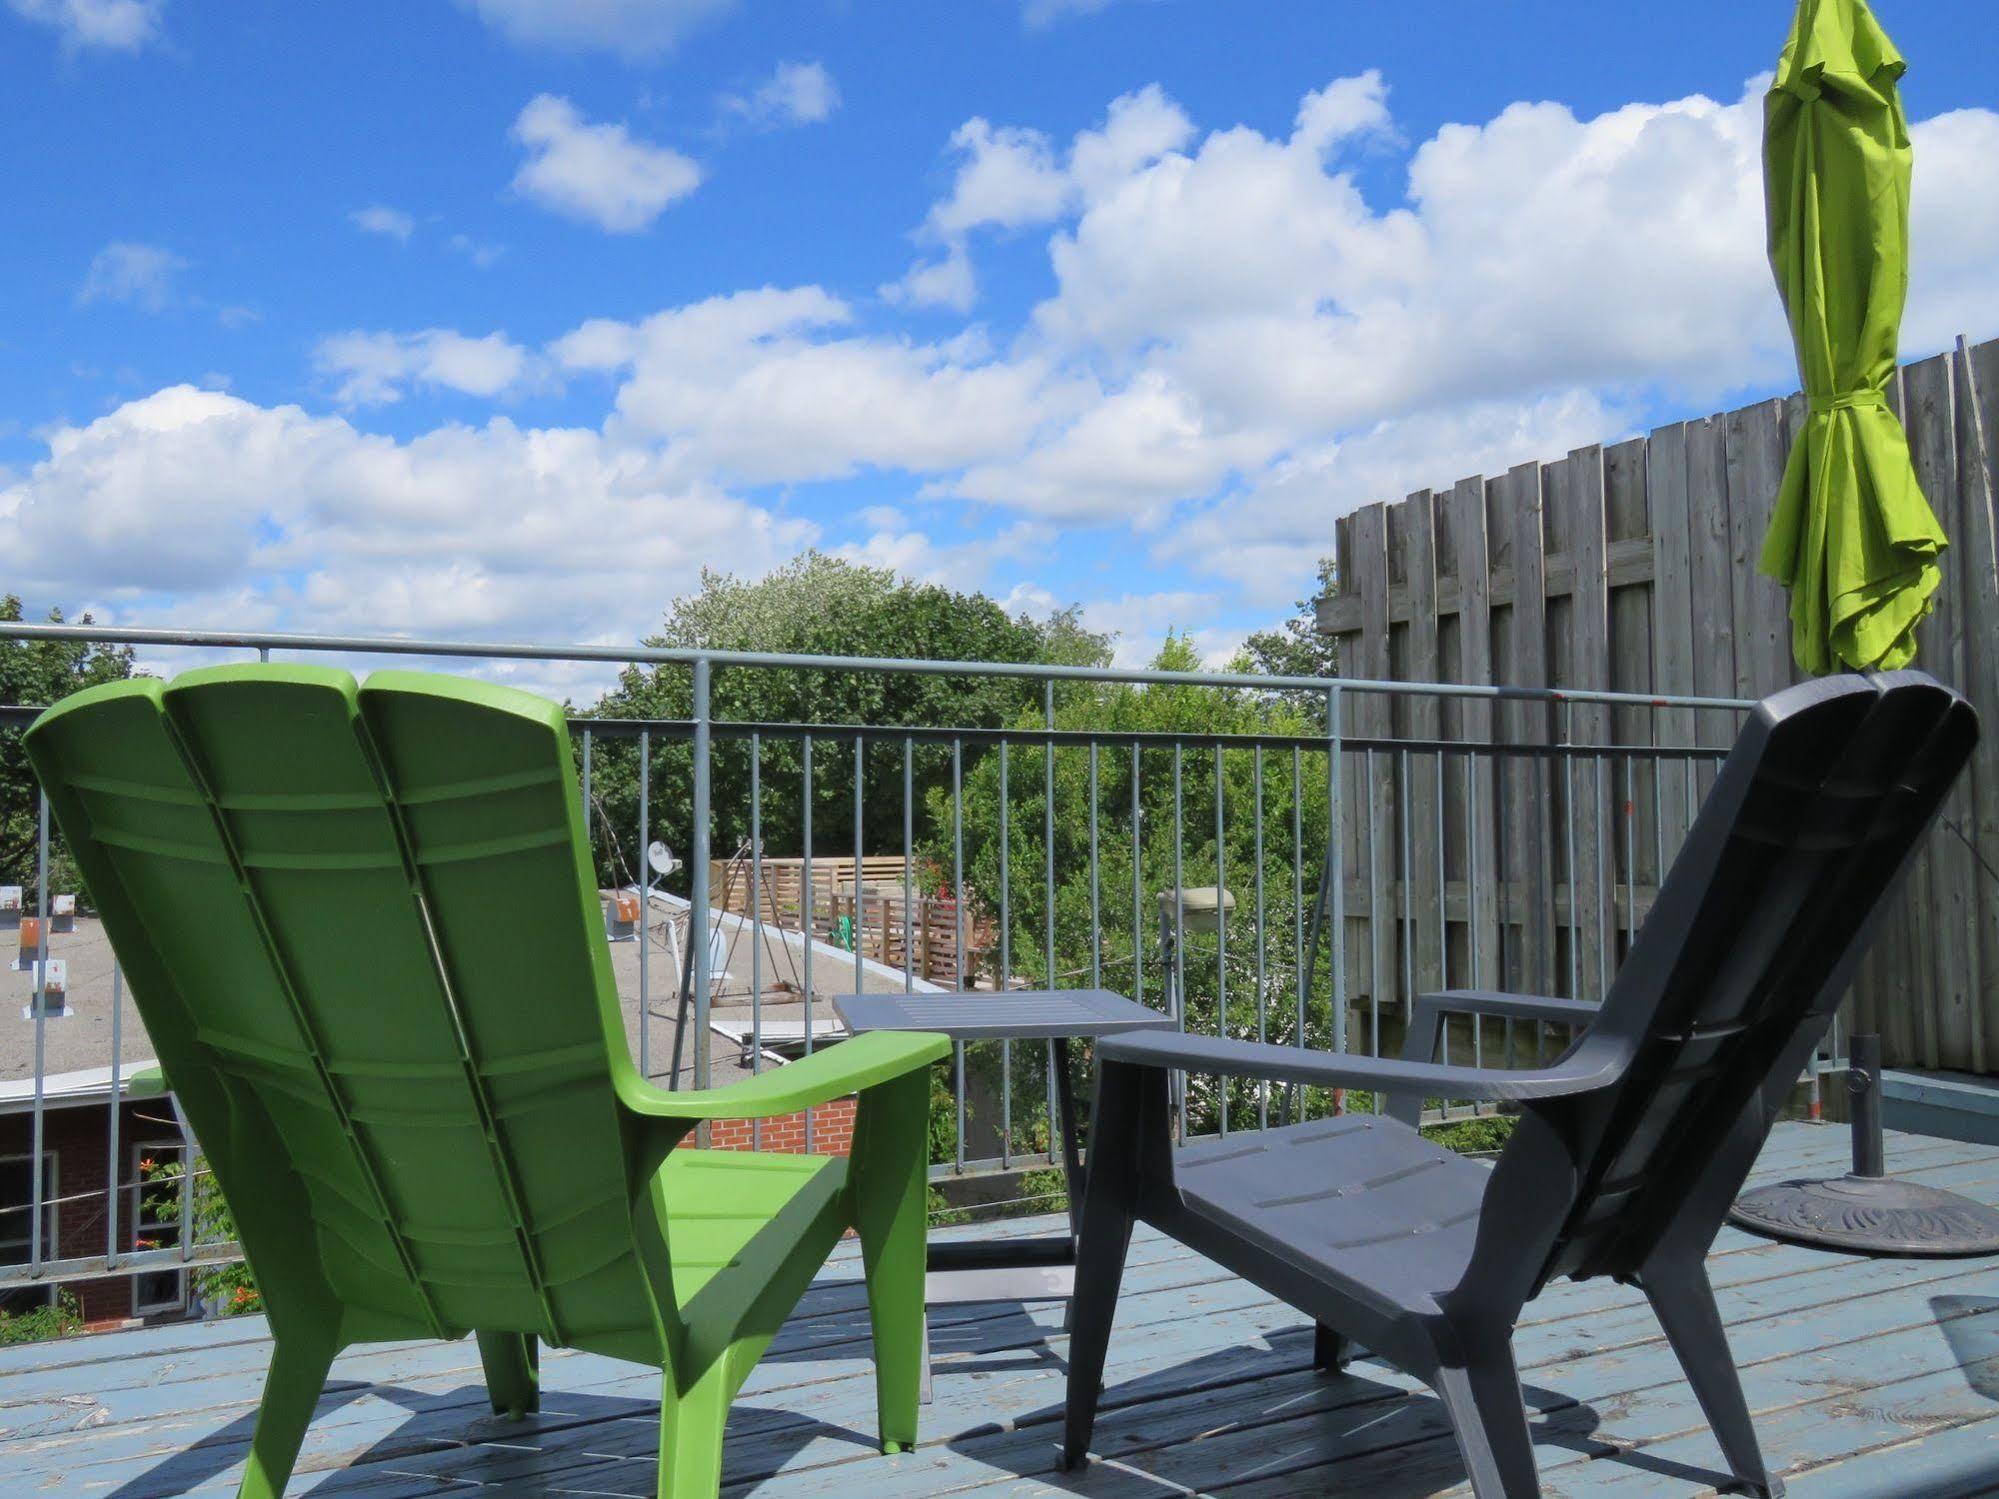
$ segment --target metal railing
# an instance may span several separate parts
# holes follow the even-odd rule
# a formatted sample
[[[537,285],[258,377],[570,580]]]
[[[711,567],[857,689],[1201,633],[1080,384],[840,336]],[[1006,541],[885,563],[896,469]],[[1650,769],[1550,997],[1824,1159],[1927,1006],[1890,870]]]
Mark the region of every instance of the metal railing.
[[[423,658],[448,668],[495,661],[594,662],[686,673],[685,718],[572,718],[587,825],[604,883],[641,891],[636,1061],[669,1087],[710,1085],[714,950],[691,918],[678,973],[656,976],[655,893],[644,852],[655,837],[686,848],[685,909],[749,932],[750,1068],[764,1066],[767,953],[795,941],[801,962],[805,1051],[816,1046],[811,995],[898,981],[907,987],[1106,985],[1160,1009],[1182,1027],[1306,1046],[1393,1052],[1413,995],[1441,987],[1506,987],[1592,998],[1607,988],[1748,704],[1745,700],[1139,669],[294,635],[0,624],[0,638],[136,646],[164,665],[183,653]],[[717,674],[754,672],[1005,679],[1021,684],[1013,709],[979,725],[731,721],[712,712]],[[932,1170],[943,1176],[1058,1164],[1051,1047],[995,1043],[951,1058],[952,1136]],[[27,1259],[0,1267],[0,1287],[214,1261],[234,1247],[194,1242],[191,1171],[183,1173],[184,1228],[178,1248],[138,1252],[121,1243],[119,1160],[121,986],[114,985],[104,1254],[57,1254],[46,1242],[43,1173],[31,1170],[31,1216]],[[1180,1078],[1172,1094],[1183,1134],[1229,1129],[1380,1101]],[[1499,1064],[1542,1052],[1552,1038],[1509,1022],[1445,1033],[1447,1056]],[[814,886],[814,859],[853,860],[853,950],[837,952]],[[935,897],[955,928],[949,985],[918,973],[918,895]],[[719,829],[748,864],[748,911],[715,914],[710,869]],[[900,891],[885,891],[878,957],[865,956],[863,859],[900,855]],[[37,968],[29,1008],[35,1052],[31,1158],[45,1151],[44,1042],[49,1016]],[[765,859],[800,858],[797,932],[766,904]],[[1693,709],[1710,728],[1697,744],[1661,742],[1662,708]],[[1210,926],[1187,912],[1190,887],[1229,889],[1235,905]],[[51,852],[44,803],[33,883],[46,934]],[[676,1008],[671,1056],[651,1025],[660,993]],[[0,705],[0,730],[24,728],[41,705]],[[891,978],[891,908],[899,894],[901,964]],[[1468,1109],[1437,1099],[1432,1118],[1458,1118]],[[1146,723],[1137,706],[1178,702]]]

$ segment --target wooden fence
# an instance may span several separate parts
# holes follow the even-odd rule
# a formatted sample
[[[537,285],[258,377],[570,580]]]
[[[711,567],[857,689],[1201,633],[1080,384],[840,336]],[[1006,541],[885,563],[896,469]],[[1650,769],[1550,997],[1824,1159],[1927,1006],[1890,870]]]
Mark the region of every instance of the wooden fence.
[[[979,914],[976,905],[965,914],[966,953],[960,969],[957,905],[948,895],[914,893],[914,912],[905,913],[902,855],[863,856],[860,888],[856,892],[853,857],[821,856],[812,859],[812,933],[820,939],[858,946],[863,955],[899,969],[905,965],[905,946],[914,941],[914,973],[931,981],[953,985],[962,973],[968,979],[986,942],[990,941],[990,919]],[[762,919],[774,927],[802,931],[803,858],[766,855],[761,861],[762,885],[757,902]],[[744,916],[752,914],[752,863],[746,856],[710,862],[710,888],[714,906]]]
[[[1363,508],[1336,522],[1339,591],[1319,603],[1319,626],[1340,640],[1343,670],[1356,677],[1758,697],[1795,680],[1785,591],[1755,567],[1790,444],[1806,413],[1795,395],[1434,490]],[[1493,746],[1483,753],[1350,752],[1345,784],[1346,964],[1356,1005],[1449,983],[1519,985],[1557,993],[1599,994],[1712,774],[1711,762],[1665,752],[1674,746],[1726,747],[1736,720],[1711,711],[1476,703],[1347,693],[1343,730],[1382,741],[1460,739]],[[1905,366],[1890,394],[1904,420],[1921,483],[1950,539],[1938,607],[1920,630],[1918,664],[1965,692],[1982,713],[1987,734],[1867,962],[1850,1003],[1848,1024],[1881,1031],[1891,1064],[1999,1071],[1999,562],[1995,562],[1994,497],[1999,470],[1999,340]]]

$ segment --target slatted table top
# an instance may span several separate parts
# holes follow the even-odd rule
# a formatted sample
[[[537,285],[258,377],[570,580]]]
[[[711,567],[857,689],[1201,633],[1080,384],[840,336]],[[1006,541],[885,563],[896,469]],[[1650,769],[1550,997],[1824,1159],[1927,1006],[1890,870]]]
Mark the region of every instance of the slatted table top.
[[[873,1447],[874,1389],[857,1245],[842,1245],[750,1379],[729,1417],[724,1492],[731,1499],[1067,1494],[1096,1499],[1326,1494],[1408,1499],[1464,1494],[1464,1474],[1438,1403],[1394,1371],[1362,1358],[1345,1378],[1314,1372],[1310,1321],[1191,1252],[1141,1226],[1131,1246],[1091,1468],[1077,1477],[1056,1472],[1067,1351],[1060,1303],[934,1307],[935,1391],[914,1452],[886,1459]],[[1726,1229],[1709,1263],[1764,1449],[1798,1499],[1947,1499],[1999,1491],[1999,1260],[1872,1261],[1771,1243]],[[591,1355],[543,1351],[541,1414],[515,1424],[488,1415],[476,1347],[469,1341],[356,1348],[337,1360],[289,1492],[402,1499],[433,1495],[650,1495],[658,1424],[658,1374]],[[238,1481],[270,1344],[260,1317],[0,1349],[0,1491],[10,1496],[228,1494]],[[1555,1286],[1530,1306],[1516,1337],[1546,1494],[1553,1499],[1686,1499],[1713,1494],[1720,1454],[1639,1292],[1596,1280]],[[1999,1203],[1999,1149],[1891,1134],[1891,1170]],[[1782,1124],[1759,1163],[1759,1179],[1844,1171],[1849,1141],[1843,1129]],[[1045,1233],[1058,1224],[1043,1217],[996,1226],[1003,1232]],[[991,1236],[989,1224],[939,1231],[938,1238]]]
[[[855,1034],[875,1030],[926,1031],[945,1035],[956,1041],[1015,1039],[1086,1038],[1170,1025],[1171,1018],[1104,989],[975,991],[956,993],[879,993],[836,995],[831,1003]]]

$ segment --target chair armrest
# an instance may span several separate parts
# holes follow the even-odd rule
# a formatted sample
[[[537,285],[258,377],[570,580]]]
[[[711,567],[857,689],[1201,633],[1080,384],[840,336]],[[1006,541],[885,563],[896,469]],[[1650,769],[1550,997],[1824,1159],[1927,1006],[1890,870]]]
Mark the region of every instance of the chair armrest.
[[[1462,1014],[1493,1018],[1547,1021],[1583,1028],[1594,1021],[1599,1009],[1597,1002],[1479,990],[1451,990],[1418,995],[1412,1010],[1404,1041],[1404,1060],[1424,1062],[1434,1060],[1445,1015]]]
[[[1553,1068],[1525,1070],[1482,1069],[1319,1051],[1241,1040],[1212,1038],[1159,1031],[1144,1031],[1100,1039],[1095,1050],[1100,1061],[1334,1087],[1350,1087],[1495,1101],[1521,1101],[1587,1092],[1615,1079],[1621,1069],[1608,1053],[1586,1060],[1579,1057]]]
[[[171,1090],[159,1064],[152,1064],[126,1074],[123,1080],[124,1096],[129,1099],[139,1099],[165,1097]]]
[[[720,1088],[682,1092],[663,1090],[637,1079],[621,1090],[627,1107],[643,1117],[689,1121],[765,1118],[797,1112],[905,1075],[950,1053],[950,1041],[932,1033],[879,1031],[865,1034],[813,1053],[797,1061]]]

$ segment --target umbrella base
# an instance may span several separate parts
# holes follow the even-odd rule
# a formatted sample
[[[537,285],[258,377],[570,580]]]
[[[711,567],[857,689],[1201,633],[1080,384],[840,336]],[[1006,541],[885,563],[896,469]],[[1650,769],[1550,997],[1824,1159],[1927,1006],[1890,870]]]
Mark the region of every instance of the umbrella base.
[[[1891,1178],[1848,1175],[1837,1179],[1786,1181],[1742,1195],[1729,1214],[1730,1221],[1751,1232],[1816,1247],[1860,1253],[1917,1257],[1999,1254],[1999,1211],[1954,1193]]]

